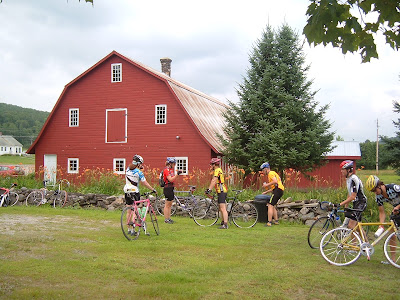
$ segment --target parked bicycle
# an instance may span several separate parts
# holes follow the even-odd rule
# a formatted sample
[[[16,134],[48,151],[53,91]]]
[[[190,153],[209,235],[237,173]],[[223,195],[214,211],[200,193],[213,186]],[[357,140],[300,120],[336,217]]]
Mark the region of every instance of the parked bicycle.
[[[182,209],[180,210],[187,212],[192,218],[192,211],[197,202],[203,197],[195,195],[194,196],[194,192],[197,186],[189,185],[189,191],[174,191],[175,196],[171,208],[171,216],[176,213],[177,209]],[[164,208],[166,199],[163,197],[158,197],[155,203],[156,209],[159,214],[163,216],[164,214]]]
[[[308,243],[310,247],[314,249],[318,249],[322,238],[328,231],[337,227],[341,226],[346,227],[348,222],[342,223],[340,217],[338,213],[343,213],[345,210],[338,210],[338,208],[334,207],[333,203],[327,201],[323,201],[318,203],[322,210],[328,210],[327,216],[323,216],[315,220],[311,226],[308,232]],[[362,217],[362,222],[367,223],[366,217]],[[366,228],[368,234],[370,228]]]
[[[231,190],[235,193],[233,197],[228,197],[227,201],[228,221],[231,225],[232,221],[237,227],[242,228],[251,228],[257,223],[258,219],[258,212],[256,208],[252,203],[248,202],[240,202],[238,199],[238,195],[244,190]],[[214,202],[215,194],[209,195],[209,198],[199,200],[193,210],[193,218],[196,224],[200,226],[211,226],[218,222],[219,214],[218,205]]]
[[[398,268],[400,268],[400,214],[390,216],[390,222],[380,223],[381,222],[365,223],[359,222],[353,229],[343,228],[336,228],[329,231],[322,237],[320,244],[320,251],[324,259],[330,263],[337,266],[345,266],[354,263],[362,255],[366,256],[369,261],[375,251],[374,247],[387,236],[384,245],[384,254],[389,263]],[[374,239],[372,243],[370,243],[364,229],[370,226],[388,226],[388,228],[380,235]]]
[[[68,195],[66,191],[62,188],[69,187],[70,184],[68,180],[64,179],[59,179],[56,183],[52,185],[47,179],[43,181],[44,188],[32,191],[27,197],[25,203],[27,205],[33,205],[38,206],[46,203],[50,203],[54,208],[57,207],[63,208],[66,203]],[[51,191],[47,187],[52,187]]]
[[[14,192],[10,190],[18,185],[15,183],[13,183],[8,189],[6,188],[0,188],[0,192],[2,193],[0,196],[0,207],[14,206],[18,201],[19,199],[19,195],[15,192]]]
[[[122,211],[121,218],[121,228],[124,235],[128,240],[136,240],[139,236],[142,229],[146,235],[150,235],[147,228],[146,219],[149,214],[151,221],[156,234],[159,235],[159,230],[157,217],[155,212],[151,204],[149,197],[150,193],[151,194],[155,192],[149,192],[144,194],[145,199],[143,200],[134,201],[133,205],[126,206]]]

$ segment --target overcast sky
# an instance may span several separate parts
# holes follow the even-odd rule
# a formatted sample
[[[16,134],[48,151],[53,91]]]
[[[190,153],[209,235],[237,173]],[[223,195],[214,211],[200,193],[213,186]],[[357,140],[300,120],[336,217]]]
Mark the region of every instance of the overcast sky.
[[[194,1],[172,0],[167,1],[155,0],[140,1],[132,0],[94,0],[94,6],[84,1],[70,0],[3,0],[0,7],[0,102],[41,110],[51,111],[65,85],[103,58],[113,50],[160,71],[160,57],[172,58],[172,77],[224,102],[237,101],[236,88],[246,74],[249,54],[268,23],[276,29],[284,22],[297,31],[303,41],[302,30],[306,22],[307,0],[281,0],[277,1],[259,0],[238,1],[234,0],[210,0]],[[346,140],[354,141],[376,140],[376,121],[379,120],[379,135],[394,136],[397,130],[391,122],[400,116],[393,112],[392,100],[400,101],[400,53],[384,44],[383,38],[379,38],[378,51],[381,59],[373,59],[371,63],[362,64],[359,54],[343,55],[340,49],[320,46],[314,48],[305,43],[304,49],[310,69],[308,79],[313,80],[313,89],[318,91],[315,100],[322,105],[331,104],[326,116],[332,123],[332,131]]]

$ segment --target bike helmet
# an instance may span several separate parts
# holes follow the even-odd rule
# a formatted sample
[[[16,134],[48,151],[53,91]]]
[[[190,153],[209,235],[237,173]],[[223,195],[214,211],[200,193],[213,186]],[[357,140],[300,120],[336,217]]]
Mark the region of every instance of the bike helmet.
[[[370,175],[367,180],[366,182],[366,186],[367,190],[372,191],[376,188],[379,182],[380,181],[378,177],[373,175]]]
[[[270,166],[268,162],[264,162],[260,167],[261,171],[262,170],[265,168],[270,168]]]
[[[136,165],[139,164],[143,164],[144,161],[142,157],[141,156],[136,154],[136,155],[133,156],[133,159],[132,164]]]
[[[218,164],[222,161],[221,160],[220,158],[212,158],[210,161],[210,165],[213,164]]]
[[[354,163],[352,162],[354,161],[348,160],[344,160],[346,161],[342,161],[340,165],[341,170],[342,169],[346,169],[353,168]]]
[[[166,162],[171,163],[176,163],[176,159],[173,157],[167,157]]]

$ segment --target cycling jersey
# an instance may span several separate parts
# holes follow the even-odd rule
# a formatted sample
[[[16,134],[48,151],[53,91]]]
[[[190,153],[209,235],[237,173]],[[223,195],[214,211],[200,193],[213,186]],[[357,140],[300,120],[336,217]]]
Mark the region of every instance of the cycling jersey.
[[[124,192],[127,193],[139,193],[139,182],[142,181],[142,182],[146,180],[144,175],[142,171],[140,169],[136,168],[132,170],[128,168],[126,171],[126,183],[124,187]]]
[[[268,174],[268,182],[272,182],[274,178],[276,179],[277,183],[277,184],[270,186],[269,186],[265,189],[275,189],[275,186],[283,191],[284,191],[284,187],[281,180],[280,176],[274,171],[270,171]]]
[[[217,167],[218,168],[215,168],[213,176],[218,178],[218,181],[216,185],[216,189],[217,193],[219,193],[224,192],[222,193],[227,193],[227,188],[224,182],[224,177],[223,172],[221,168]]]
[[[163,171],[163,176],[165,184],[164,188],[165,187],[174,187],[174,183],[169,181],[168,181],[167,177],[170,176],[172,177],[175,176],[175,170],[173,168],[169,168],[165,167]]]
[[[388,196],[388,199],[383,196],[382,193],[380,195],[376,195],[376,202],[378,206],[383,206],[383,202],[387,202],[393,205],[394,206],[396,206],[400,204],[400,185],[394,184],[387,184],[386,186],[385,184],[386,190],[386,192]]]
[[[356,197],[353,201],[353,202],[360,201],[367,201],[367,199],[363,192],[363,185],[361,180],[354,174],[353,173],[350,177],[346,178],[346,181],[348,193],[350,196],[352,193],[356,193]]]

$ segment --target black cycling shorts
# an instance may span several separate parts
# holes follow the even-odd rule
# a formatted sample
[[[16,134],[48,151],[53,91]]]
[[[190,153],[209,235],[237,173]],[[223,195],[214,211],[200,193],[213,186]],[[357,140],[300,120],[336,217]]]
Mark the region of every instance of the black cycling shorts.
[[[174,199],[174,187],[164,187],[163,192],[165,197],[167,201],[173,201]]]
[[[222,193],[218,193],[218,202],[219,204],[226,203],[227,193],[221,192]]]
[[[360,211],[354,211],[348,210],[350,211],[345,211],[345,217],[347,217],[358,222],[361,222],[361,219],[362,211],[364,211],[367,205],[366,201],[357,201],[353,202],[353,209],[356,209]]]
[[[269,201],[268,203],[275,206],[279,200],[283,195],[283,190],[282,190],[278,188],[274,188],[272,192],[272,196]]]
[[[128,205],[132,205],[134,201],[139,201],[140,199],[140,193],[125,193],[125,203]]]

